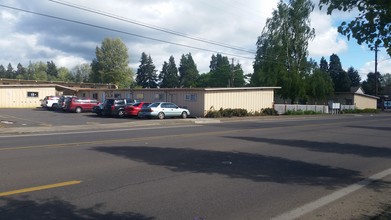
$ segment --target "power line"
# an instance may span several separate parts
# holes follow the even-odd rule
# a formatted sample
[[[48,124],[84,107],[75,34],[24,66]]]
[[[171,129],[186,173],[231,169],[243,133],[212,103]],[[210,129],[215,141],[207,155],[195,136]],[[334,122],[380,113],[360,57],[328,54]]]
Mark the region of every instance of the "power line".
[[[235,50],[248,53],[255,54],[255,51],[250,50],[243,48],[227,44],[219,42],[206,39],[193,36],[183,33],[168,29],[140,22],[140,21],[133,20],[118,16],[105,12],[94,9],[89,8],[75,4],[64,1],[58,0],[48,0],[52,2],[81,10],[111,18],[125,22],[130,23],[147,28],[155,30],[174,35],[193,40],[218,46],[219,46]]]
[[[235,57],[238,57],[246,59],[255,59],[252,57],[248,57],[230,53],[213,50],[199,47],[182,44],[168,41],[160,39],[149,37],[141,35],[128,32],[115,29],[97,25],[69,19],[59,17],[31,11],[0,4],[0,7],[2,7],[10,9],[24,12],[32,14],[59,20],[78,24],[92,27],[119,33],[136,37],[142,38],[159,42],[166,43],[174,45],[193,49],[210,52],[214,53],[223,54]]]

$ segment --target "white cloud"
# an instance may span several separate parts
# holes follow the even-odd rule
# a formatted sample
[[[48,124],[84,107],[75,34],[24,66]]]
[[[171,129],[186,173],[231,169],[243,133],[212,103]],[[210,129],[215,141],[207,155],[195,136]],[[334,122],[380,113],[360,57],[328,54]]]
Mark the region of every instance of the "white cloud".
[[[315,29],[316,35],[313,41],[309,42],[309,50],[310,56],[320,57],[322,56],[327,57],[334,53],[336,54],[341,53],[347,50],[348,48],[346,40],[340,38],[336,27],[333,27],[332,22],[332,17],[322,12],[315,10],[311,15],[311,26]]]
[[[95,57],[95,47],[100,45],[104,38],[108,37],[121,38],[129,49],[130,65],[134,70],[138,68],[141,53],[145,52],[151,55],[157,70],[160,71],[163,61],[167,61],[172,54],[178,67],[182,54],[191,53],[200,73],[209,71],[210,58],[214,52],[199,50],[141,38],[121,33],[110,31],[13,10],[0,7],[0,22],[2,23],[0,45],[2,49],[0,56],[0,64],[7,65],[10,61],[15,67],[19,62],[27,66],[29,61],[54,61],[58,67],[63,66],[70,68],[74,65],[89,62]],[[236,0],[222,0],[218,1],[200,0],[175,1],[169,0],[120,1],[116,0],[109,1],[97,0],[92,2],[88,0],[65,0],[65,1],[126,19],[161,28],[168,29],[188,35],[255,51],[257,38],[261,33],[267,18],[271,17],[273,8],[275,9],[279,0],[251,0],[243,2]],[[180,44],[207,49],[222,53],[230,59],[235,56],[227,54],[236,54],[235,62],[240,62],[245,73],[251,73],[254,54],[246,53],[219,46],[204,43],[143,27],[127,22],[80,10],[48,1],[38,1],[4,0],[6,5],[100,26]],[[317,9],[311,15],[312,25],[316,30],[316,38],[309,45],[310,56],[329,56],[333,53],[351,53],[350,46],[344,37],[339,35],[334,23],[340,14],[329,16]],[[387,60],[379,64],[379,68],[389,68]],[[251,59],[240,58],[240,56],[250,57]]]

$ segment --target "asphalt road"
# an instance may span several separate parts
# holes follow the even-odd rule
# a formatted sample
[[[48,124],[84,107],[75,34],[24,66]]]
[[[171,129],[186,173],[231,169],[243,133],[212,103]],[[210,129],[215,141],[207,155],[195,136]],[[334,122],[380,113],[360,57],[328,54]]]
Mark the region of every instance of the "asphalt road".
[[[0,136],[0,219],[74,219],[78,220],[97,219],[217,219],[286,219],[318,217],[325,205],[336,203],[363,190],[376,191],[391,188],[387,178],[391,173],[391,115],[382,114],[378,115],[366,115],[266,120],[257,119],[241,121],[226,121],[214,124],[177,124],[101,130],[81,131]]]

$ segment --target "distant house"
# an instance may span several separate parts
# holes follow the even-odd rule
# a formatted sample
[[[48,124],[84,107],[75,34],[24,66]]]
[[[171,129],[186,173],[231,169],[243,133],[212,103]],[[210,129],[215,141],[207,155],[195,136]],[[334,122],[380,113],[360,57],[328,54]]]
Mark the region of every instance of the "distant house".
[[[380,98],[375,96],[365,94],[361,87],[352,87],[350,91],[350,92],[336,92],[332,99],[334,103],[340,103],[343,105],[354,105],[356,109],[376,109],[377,107],[377,100]]]

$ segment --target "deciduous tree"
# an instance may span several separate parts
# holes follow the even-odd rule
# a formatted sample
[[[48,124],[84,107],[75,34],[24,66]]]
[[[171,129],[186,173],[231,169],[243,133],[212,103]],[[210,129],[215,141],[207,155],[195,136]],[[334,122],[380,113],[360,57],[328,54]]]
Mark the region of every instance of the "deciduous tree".
[[[387,48],[387,52],[391,57],[391,1],[389,0],[320,0],[319,3],[320,8],[326,5],[328,14],[332,14],[334,10],[349,12],[353,10],[358,10],[359,15],[349,22],[343,21],[338,29],[339,33],[343,34],[349,39],[351,37],[355,38],[360,45],[364,43],[368,44],[369,48],[374,49],[375,45],[382,45]]]
[[[267,19],[266,25],[257,41],[257,51],[254,66],[254,72],[251,80],[251,84],[257,86],[280,86],[283,88],[278,91],[282,98],[289,99],[294,102],[301,98],[306,96],[305,92],[304,80],[306,72],[305,69],[307,64],[308,48],[308,41],[314,38],[315,34],[313,29],[310,28],[310,22],[309,17],[314,7],[310,0],[289,0],[289,4],[282,1],[278,3],[277,9],[272,12],[272,17]]]
[[[121,88],[128,88],[130,85],[133,78],[133,74],[131,70],[128,65],[129,61],[128,50],[126,46],[119,38],[115,39],[107,38],[103,40],[101,47],[96,47],[96,52],[95,50],[96,58],[92,62],[91,66],[92,70],[92,74],[91,78],[92,82],[103,83],[112,83],[117,85]]]

